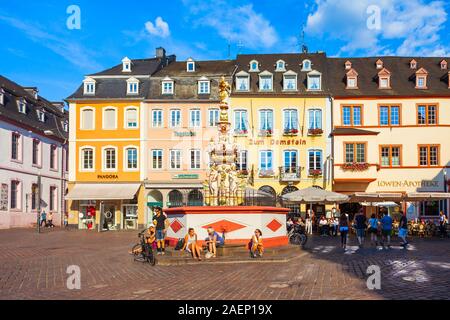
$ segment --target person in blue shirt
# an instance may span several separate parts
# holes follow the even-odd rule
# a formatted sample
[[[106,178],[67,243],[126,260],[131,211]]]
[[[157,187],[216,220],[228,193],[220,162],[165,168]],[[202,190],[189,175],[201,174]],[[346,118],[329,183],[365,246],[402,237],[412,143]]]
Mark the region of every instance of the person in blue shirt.
[[[388,214],[388,212],[385,212],[383,217],[380,222],[381,222],[382,230],[382,244],[383,248],[386,240],[388,248],[390,248],[390,244],[392,229],[392,219]]]
[[[378,242],[377,231],[378,233],[378,226],[379,220],[377,219],[375,214],[372,214],[371,217],[368,222],[369,222],[369,233],[371,236],[371,244],[377,246]]]
[[[206,243],[208,248],[208,252],[213,256],[211,257],[216,257],[217,251],[217,247],[219,246],[223,246],[224,244],[224,239],[211,227],[209,227],[207,231],[208,232],[208,236],[206,239]]]
[[[406,215],[406,213],[401,212],[402,214],[399,224],[399,231],[398,235],[402,242],[401,246],[402,245],[405,249],[408,244],[408,242],[406,238],[408,233],[408,221]]]

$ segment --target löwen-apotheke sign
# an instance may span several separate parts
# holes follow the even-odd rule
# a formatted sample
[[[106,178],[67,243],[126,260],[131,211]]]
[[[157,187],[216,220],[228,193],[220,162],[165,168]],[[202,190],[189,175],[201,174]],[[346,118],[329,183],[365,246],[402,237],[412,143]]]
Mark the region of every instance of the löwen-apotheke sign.
[[[413,189],[427,189],[438,190],[443,189],[442,183],[437,180],[379,180],[376,185],[381,188],[392,188]]]

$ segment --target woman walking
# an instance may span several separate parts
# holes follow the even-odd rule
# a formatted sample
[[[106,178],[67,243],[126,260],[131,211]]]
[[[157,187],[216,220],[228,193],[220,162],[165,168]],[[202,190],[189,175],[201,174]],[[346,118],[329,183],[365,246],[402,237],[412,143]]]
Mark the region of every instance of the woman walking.
[[[339,227],[341,238],[341,248],[345,249],[344,250],[345,252],[347,243],[347,237],[349,229],[348,219],[346,215],[344,214],[342,215],[341,216],[339,222]]]
[[[369,220],[369,232],[371,239],[371,244],[377,246],[378,244],[378,236],[377,238],[379,220],[377,219],[375,214],[372,214],[370,219]]]

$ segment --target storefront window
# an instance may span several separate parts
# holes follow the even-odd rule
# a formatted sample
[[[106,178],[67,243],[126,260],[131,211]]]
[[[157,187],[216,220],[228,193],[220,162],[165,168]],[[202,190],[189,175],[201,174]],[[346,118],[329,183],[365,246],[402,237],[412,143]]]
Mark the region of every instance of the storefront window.
[[[444,201],[425,201],[420,203],[420,207],[421,209],[420,211],[422,216],[439,216],[440,211],[444,209]]]
[[[96,201],[93,201],[90,200],[86,201],[80,201],[79,206],[79,229],[85,229],[90,230],[95,229],[96,204]]]

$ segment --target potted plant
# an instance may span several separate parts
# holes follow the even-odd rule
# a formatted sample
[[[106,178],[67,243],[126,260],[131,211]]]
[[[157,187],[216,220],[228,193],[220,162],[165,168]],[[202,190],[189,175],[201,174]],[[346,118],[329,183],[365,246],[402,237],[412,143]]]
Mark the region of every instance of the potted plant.
[[[237,135],[246,135],[248,134],[248,130],[246,129],[235,129],[234,134]]]
[[[272,134],[272,129],[262,129],[261,131],[260,129],[259,136],[265,136],[263,137],[271,136]]]
[[[350,163],[345,163],[342,168],[344,169],[342,170],[355,171],[364,171],[368,169],[369,168],[369,164],[365,162],[364,163],[358,162],[352,162]]]
[[[309,171],[309,175],[314,177],[321,176],[322,174],[322,170],[320,169],[310,169]]]
[[[294,128],[287,128],[285,129],[284,130],[284,135],[286,135],[290,136],[297,135],[298,133],[298,129]]]
[[[310,128],[308,131],[308,135],[314,135],[312,136],[319,135],[323,134],[323,130],[320,128]]]

